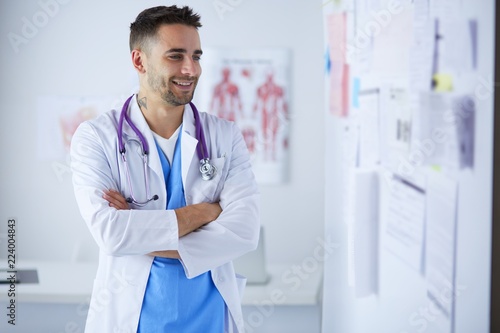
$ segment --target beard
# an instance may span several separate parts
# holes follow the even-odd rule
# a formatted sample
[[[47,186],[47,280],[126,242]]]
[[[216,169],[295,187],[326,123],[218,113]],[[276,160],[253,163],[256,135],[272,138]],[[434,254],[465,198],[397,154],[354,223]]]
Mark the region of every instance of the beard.
[[[163,76],[159,75],[155,68],[150,67],[148,78],[148,83],[152,90],[160,94],[163,101],[173,106],[178,106],[187,104],[192,101],[197,84],[199,78],[193,77],[172,77],[167,81]],[[182,92],[176,95],[169,87],[169,83],[173,85],[175,80],[185,80],[193,82],[193,89],[190,91]]]

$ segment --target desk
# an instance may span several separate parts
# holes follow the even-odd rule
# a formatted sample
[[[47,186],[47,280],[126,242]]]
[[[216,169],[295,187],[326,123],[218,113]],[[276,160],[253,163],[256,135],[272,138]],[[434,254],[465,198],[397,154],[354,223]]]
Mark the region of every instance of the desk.
[[[15,269],[36,269],[38,273],[39,284],[17,284],[15,289],[19,291],[17,300],[23,302],[79,303],[88,301],[98,263],[80,263],[45,261],[24,261],[17,265]],[[272,301],[271,296],[273,292],[282,294],[277,305],[317,305],[320,299],[322,275],[322,269],[301,276],[291,273],[292,266],[282,265],[274,265],[268,269],[271,278],[267,284],[257,285],[248,284],[245,290],[242,301],[242,305],[255,305],[263,302]],[[0,285],[0,301],[7,301],[7,294],[3,291],[8,289],[7,285]]]
[[[321,293],[322,269],[310,273],[297,275],[292,272],[292,265],[274,265],[269,268],[270,279],[266,285],[247,285],[242,301],[244,316],[248,332],[276,332],[276,327],[281,327],[277,331],[290,332],[299,332],[297,326],[301,323],[309,328],[308,332],[319,332],[320,305]],[[29,325],[23,321],[27,318],[45,318],[44,321],[50,318],[50,329],[55,332],[65,332],[64,326],[69,324],[83,326],[85,318],[82,311],[88,304],[97,267],[97,263],[79,263],[44,261],[23,261],[17,265],[15,269],[37,269],[39,284],[25,284],[21,283],[16,285],[16,303],[20,305],[25,304],[24,319],[18,318],[18,322],[22,325]],[[8,285],[0,285],[0,304],[6,304],[9,300],[7,296]],[[62,318],[51,314],[66,308],[68,313],[73,314],[74,319]],[[46,323],[30,323],[39,328]],[[282,325],[290,325],[285,330]],[[42,315],[43,311],[48,311],[46,315]],[[311,325],[319,329],[311,329]],[[29,312],[34,312],[32,317]]]
[[[97,268],[97,263],[77,263],[50,261],[24,261],[16,265],[16,270],[27,269],[37,269],[39,284],[22,283],[16,284],[16,302],[67,303],[80,303],[88,301],[92,288],[93,282]],[[7,294],[3,291],[8,289],[6,285],[0,285],[0,302],[8,301]]]

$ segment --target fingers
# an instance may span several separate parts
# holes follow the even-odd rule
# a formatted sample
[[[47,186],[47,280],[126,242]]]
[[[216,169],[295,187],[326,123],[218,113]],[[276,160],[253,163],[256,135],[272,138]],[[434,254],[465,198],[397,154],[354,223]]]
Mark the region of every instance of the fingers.
[[[105,190],[103,196],[104,199],[108,201],[110,207],[112,207],[119,210],[124,210],[129,209],[128,203],[124,197],[118,192],[114,190]]]
[[[178,226],[178,230],[179,238],[186,235],[204,225],[213,221],[217,219],[222,211],[219,203],[199,203],[178,208],[174,210],[177,218]]]
[[[218,203],[213,203],[211,204],[213,215],[214,216],[213,220],[217,219],[220,214],[221,214],[222,210],[222,209],[219,203],[217,202]]]

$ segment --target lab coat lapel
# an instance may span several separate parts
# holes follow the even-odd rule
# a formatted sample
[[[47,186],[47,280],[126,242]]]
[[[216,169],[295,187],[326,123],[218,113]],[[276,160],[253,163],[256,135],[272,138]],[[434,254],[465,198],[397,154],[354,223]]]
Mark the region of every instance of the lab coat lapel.
[[[198,142],[197,138],[196,140],[195,124],[193,112],[189,104],[186,103],[183,116],[183,132],[181,144],[182,160],[181,158],[182,168],[182,178],[186,194],[191,187],[191,183],[192,179],[188,179],[189,170],[192,167],[194,155],[196,154],[196,149]],[[194,165],[195,168],[198,165]]]
[[[163,180],[163,171],[152,132],[149,127],[138,105],[137,100],[137,94],[132,99],[130,103],[129,110],[129,115],[132,122],[135,125],[145,138],[149,146],[149,153],[148,157],[149,161],[148,165],[159,178]],[[131,127],[124,120],[124,134],[135,137],[139,140],[139,139]]]
[[[191,188],[192,179],[188,179],[189,171],[192,167],[197,169],[197,164],[192,165],[194,157],[196,153],[196,147],[198,143],[195,132],[195,125],[193,112],[189,104],[186,104],[183,115],[183,133],[181,137],[181,153],[182,175],[182,180],[184,185],[185,193],[187,193],[186,189]],[[149,166],[157,176],[163,179],[163,171],[159,157],[156,151],[156,147],[153,135],[137,103],[137,95],[135,95],[130,102],[129,111],[129,115],[132,121],[146,139],[148,143],[150,152],[149,157]],[[124,139],[129,136],[139,139],[135,133],[125,121],[123,127]]]

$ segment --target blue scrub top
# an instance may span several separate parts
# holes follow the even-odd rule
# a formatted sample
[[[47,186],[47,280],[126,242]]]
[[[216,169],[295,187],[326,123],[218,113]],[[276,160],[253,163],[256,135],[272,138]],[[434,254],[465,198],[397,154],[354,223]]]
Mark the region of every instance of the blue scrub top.
[[[224,333],[225,302],[212,280],[210,272],[206,272],[191,279],[187,278],[181,262],[177,259],[154,257],[143,301],[137,333],[179,333]],[[164,153],[155,141],[162,165],[167,191],[167,209],[174,209],[186,206],[181,174],[181,155],[180,140],[182,133],[181,129],[175,148],[171,167]]]

